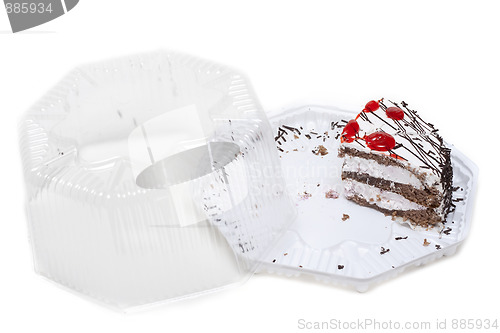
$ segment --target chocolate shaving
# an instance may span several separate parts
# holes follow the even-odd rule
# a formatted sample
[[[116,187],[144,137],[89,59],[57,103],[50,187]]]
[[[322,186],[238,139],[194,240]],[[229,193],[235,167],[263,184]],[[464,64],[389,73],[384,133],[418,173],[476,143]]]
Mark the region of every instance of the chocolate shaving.
[[[449,235],[451,233],[452,229],[453,228],[447,227],[446,229],[442,231],[445,235]]]
[[[381,247],[380,254],[382,255],[390,251],[390,250],[389,248],[385,249],[384,247]]]
[[[293,132],[297,132],[300,135],[301,134],[299,130],[296,128],[284,125],[282,125],[282,127],[289,130]]]

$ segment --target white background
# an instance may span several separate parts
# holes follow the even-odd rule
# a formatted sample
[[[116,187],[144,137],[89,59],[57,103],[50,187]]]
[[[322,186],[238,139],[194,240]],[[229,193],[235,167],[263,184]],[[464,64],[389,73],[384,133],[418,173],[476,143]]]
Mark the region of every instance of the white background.
[[[439,318],[499,318],[500,276],[498,269],[500,226],[498,211],[498,161],[500,97],[499,3],[495,1],[245,1],[171,1],[81,0],[77,7],[62,17],[24,33],[11,34],[5,10],[0,10],[0,137],[1,141],[0,240],[0,332],[138,332],[225,331],[256,332],[296,332],[298,319],[324,321],[333,318],[348,320],[367,317],[383,320],[435,321]],[[241,287],[129,315],[117,313],[82,299],[47,282],[33,272],[23,204],[24,193],[17,139],[17,125],[20,115],[67,72],[78,64],[160,48],[170,48],[221,62],[243,70],[248,74],[264,107],[271,111],[295,103],[325,103],[358,109],[367,101],[385,96],[407,101],[440,129],[445,139],[454,144],[480,167],[480,179],[471,233],[456,255],[410,271],[363,294],[302,279],[291,279],[263,274],[254,277]]]

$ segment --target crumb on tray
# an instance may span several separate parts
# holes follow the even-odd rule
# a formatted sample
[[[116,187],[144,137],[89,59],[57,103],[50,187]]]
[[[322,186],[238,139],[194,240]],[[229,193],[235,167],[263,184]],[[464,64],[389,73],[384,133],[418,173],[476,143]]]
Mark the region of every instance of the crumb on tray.
[[[312,194],[307,192],[307,191],[302,192],[304,193],[299,193],[300,200],[306,200],[312,196]]]
[[[318,155],[319,155],[323,156],[328,154],[328,150],[322,145],[320,145],[313,150],[312,149],[313,154]]]
[[[335,199],[339,198],[339,193],[331,189],[332,190],[327,191],[325,194],[325,198],[330,199]]]

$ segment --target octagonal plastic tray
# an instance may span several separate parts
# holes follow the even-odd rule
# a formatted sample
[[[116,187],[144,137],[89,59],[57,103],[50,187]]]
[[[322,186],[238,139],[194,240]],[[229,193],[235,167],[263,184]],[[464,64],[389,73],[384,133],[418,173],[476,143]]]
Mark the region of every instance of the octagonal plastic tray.
[[[416,266],[455,252],[458,246],[466,237],[469,232],[478,171],[477,167],[455,147],[451,146],[455,191],[453,197],[456,208],[448,217],[444,230],[440,233],[435,230],[413,230],[406,225],[399,224],[375,210],[357,205],[343,197],[341,175],[342,159],[337,156],[339,142],[336,138],[342,129],[334,125],[353,118],[354,113],[331,107],[313,106],[304,106],[269,115],[276,137],[282,137],[276,141],[287,189],[298,210],[298,217],[266,258],[262,270],[289,276],[311,275],[320,280],[353,287],[364,292],[370,285],[395,276],[411,266]],[[322,153],[318,150],[320,145],[326,148]]]

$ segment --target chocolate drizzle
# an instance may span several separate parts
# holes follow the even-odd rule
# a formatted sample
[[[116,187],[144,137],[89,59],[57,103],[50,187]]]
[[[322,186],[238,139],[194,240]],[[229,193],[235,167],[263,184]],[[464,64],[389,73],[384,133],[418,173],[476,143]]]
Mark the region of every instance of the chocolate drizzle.
[[[423,164],[421,167],[432,170],[436,175],[441,176],[442,166],[444,163],[445,157],[442,151],[443,147],[445,149],[442,138],[435,132],[433,126],[422,121],[415,111],[408,109],[406,103],[402,102],[404,109],[405,117],[401,120],[392,120],[396,125],[398,127],[396,135],[406,140],[405,142],[414,149],[413,150],[403,143],[401,147],[417,158]],[[416,140],[428,142],[431,146],[442,158],[441,160],[427,153],[422,144],[415,141],[408,132],[407,128],[414,130],[420,140]],[[386,105],[380,102],[380,106],[384,112],[387,108]],[[395,107],[400,107],[398,104],[390,101]],[[395,127],[391,126],[392,128],[397,129]]]

